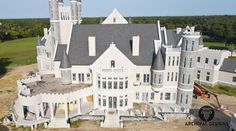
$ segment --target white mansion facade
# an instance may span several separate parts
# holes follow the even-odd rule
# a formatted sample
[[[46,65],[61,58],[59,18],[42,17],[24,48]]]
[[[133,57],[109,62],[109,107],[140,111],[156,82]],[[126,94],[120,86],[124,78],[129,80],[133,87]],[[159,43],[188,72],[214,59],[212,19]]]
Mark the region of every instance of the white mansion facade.
[[[63,0],[49,0],[50,18],[51,28],[45,29],[43,38],[38,37],[37,44],[37,53],[38,73],[23,80],[17,80],[18,92],[18,97],[14,100],[13,111],[14,120],[17,125],[21,125],[34,127],[41,123],[50,128],[70,128],[70,122],[74,119],[94,119],[101,120],[101,127],[122,127],[122,123],[126,117],[133,116],[137,116],[134,110],[134,103],[146,103],[150,109],[154,113],[148,117],[163,120],[170,116],[162,114],[171,114],[175,116],[181,115],[189,113],[192,103],[192,98],[194,81],[200,81],[211,84],[224,83],[232,85],[236,85],[236,61],[228,59],[230,52],[226,51],[212,50],[204,47],[200,32],[196,32],[194,27],[178,28],[169,30],[161,26],[159,21],[155,24],[133,24],[125,19],[116,9],[100,24],[92,25],[85,25],[81,24],[81,0],[70,0],[70,6],[64,6]],[[141,116],[148,116],[145,110],[141,110]],[[115,112],[113,117],[108,115],[111,111]],[[109,120],[113,122],[111,126]]]

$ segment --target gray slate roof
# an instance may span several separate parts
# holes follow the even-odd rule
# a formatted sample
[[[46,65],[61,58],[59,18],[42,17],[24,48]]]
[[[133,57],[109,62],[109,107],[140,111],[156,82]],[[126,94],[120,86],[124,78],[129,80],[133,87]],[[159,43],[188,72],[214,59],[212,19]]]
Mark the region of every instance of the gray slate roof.
[[[132,62],[136,65],[142,66],[152,66],[155,58],[154,52],[153,41],[159,39],[158,34],[158,26],[155,24],[114,24],[110,25],[108,24],[104,25],[100,24],[94,25],[74,25],[73,27],[68,56],[71,62],[71,65],[90,65],[94,63],[109,47],[112,41],[120,51]],[[175,34],[175,30],[167,30],[168,44],[173,44],[173,47],[177,45],[182,35]],[[140,36],[140,52],[139,56],[132,56],[132,37],[138,35]],[[96,36],[96,56],[89,56],[88,51],[88,36]],[[55,61],[60,61],[62,57],[63,48],[66,48],[66,46],[58,45],[56,54]]]
[[[235,70],[236,72],[236,60],[228,59],[224,59],[223,63],[220,69],[220,71],[231,73],[235,73],[236,74]]]
[[[157,33],[157,24],[124,24],[110,25],[105,25],[74,25],[71,38],[71,41],[69,49],[69,56],[72,65],[90,65],[95,62],[95,60],[99,58],[109,47],[112,41],[113,41],[117,48],[132,62],[136,65],[152,65],[154,48],[153,43],[154,40],[159,39]],[[132,48],[131,50],[132,44],[132,37],[139,35],[140,37],[140,52],[139,56],[132,56]],[[96,36],[96,56],[89,56],[88,51],[88,36]]]
[[[165,68],[163,57],[161,50],[162,49],[159,49],[156,56],[155,57],[154,62],[152,66],[152,69],[157,70],[164,70]]]
[[[65,49],[64,48],[62,55],[63,53],[62,58],[60,65],[60,68],[64,69],[67,68],[71,68],[71,64]]]

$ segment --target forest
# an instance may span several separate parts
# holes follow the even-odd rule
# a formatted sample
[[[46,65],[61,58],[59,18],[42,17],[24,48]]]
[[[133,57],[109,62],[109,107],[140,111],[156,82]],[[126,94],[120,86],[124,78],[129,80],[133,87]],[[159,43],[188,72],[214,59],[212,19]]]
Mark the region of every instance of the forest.
[[[202,34],[204,37],[204,41],[213,42],[222,42],[228,45],[236,45],[236,16],[230,16],[227,15],[223,16],[178,16],[156,17],[126,17],[131,20],[133,24],[145,24],[156,23],[157,19],[161,21],[161,25],[167,27],[167,29],[174,29],[178,27],[182,27],[183,28],[187,26],[187,25],[192,26],[196,26],[196,29],[202,32]],[[34,18],[36,19],[0,19],[0,42],[5,41],[23,38],[34,37],[38,35],[43,35],[43,28],[47,28],[50,26],[49,19],[45,18],[40,19]],[[98,24],[106,18],[83,18],[82,24]]]

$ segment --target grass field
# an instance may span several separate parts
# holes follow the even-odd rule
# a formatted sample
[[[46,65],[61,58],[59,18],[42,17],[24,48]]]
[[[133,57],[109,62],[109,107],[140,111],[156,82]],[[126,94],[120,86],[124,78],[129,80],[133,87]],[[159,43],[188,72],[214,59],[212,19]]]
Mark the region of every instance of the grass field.
[[[217,84],[219,85],[211,86],[207,85],[203,85],[204,87],[211,91],[215,93],[228,95],[229,96],[236,96],[236,88],[235,87],[227,86],[229,85]]]
[[[1,43],[0,44],[0,59],[3,61],[1,62],[8,61],[9,63],[9,65],[26,65],[34,63],[36,63],[36,38],[26,38],[24,39],[14,40]]]

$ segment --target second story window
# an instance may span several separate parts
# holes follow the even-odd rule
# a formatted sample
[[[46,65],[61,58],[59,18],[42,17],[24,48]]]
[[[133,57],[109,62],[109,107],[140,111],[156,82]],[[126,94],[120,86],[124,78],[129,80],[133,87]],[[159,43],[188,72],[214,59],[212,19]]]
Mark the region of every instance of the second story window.
[[[208,64],[209,58],[205,58],[205,63]]]
[[[170,66],[171,62],[171,57],[169,57],[168,65]]]
[[[115,61],[113,59],[111,62],[111,68],[115,68]]]
[[[217,65],[218,64],[217,59],[214,59],[214,65]]]
[[[136,74],[136,81],[140,81],[140,74]]]
[[[236,76],[232,78],[234,79],[231,81],[236,82]]]
[[[143,81],[145,83],[149,83],[150,78],[149,74],[144,74]]]
[[[201,59],[201,57],[197,57],[197,62],[200,63]]]

